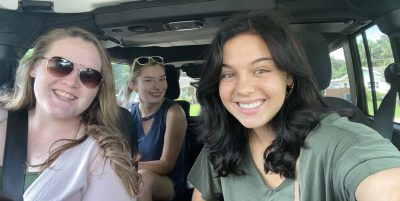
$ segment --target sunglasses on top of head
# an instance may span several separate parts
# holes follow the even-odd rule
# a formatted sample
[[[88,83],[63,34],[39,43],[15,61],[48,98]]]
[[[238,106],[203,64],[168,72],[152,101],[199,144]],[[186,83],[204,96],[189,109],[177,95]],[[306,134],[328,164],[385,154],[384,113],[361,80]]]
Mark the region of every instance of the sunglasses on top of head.
[[[42,59],[46,59],[47,61],[47,70],[52,76],[57,77],[63,77],[69,75],[74,69],[76,64],[75,64],[71,61],[65,58],[57,56],[56,56],[49,58],[41,57]],[[95,88],[100,85],[103,80],[102,77],[101,73],[97,70],[90,68],[84,67],[86,68],[83,68],[79,69],[79,77],[82,84],[88,88],[92,89]]]
[[[138,63],[140,65],[147,65],[153,63],[151,62],[157,63],[163,65],[164,65],[164,61],[163,57],[159,56],[143,56],[136,58],[134,61],[134,63]]]

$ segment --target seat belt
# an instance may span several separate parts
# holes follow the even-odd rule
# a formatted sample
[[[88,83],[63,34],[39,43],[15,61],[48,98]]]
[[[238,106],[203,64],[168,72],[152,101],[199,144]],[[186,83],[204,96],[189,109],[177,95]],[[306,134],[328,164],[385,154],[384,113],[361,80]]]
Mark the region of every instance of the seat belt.
[[[390,84],[390,88],[388,92],[383,99],[377,112],[371,127],[380,133],[384,137],[392,141],[393,129],[393,122],[395,113],[396,105],[396,97],[397,93],[400,99],[400,64],[392,63],[386,68],[384,73],[386,81]]]
[[[23,201],[24,186],[25,178],[26,163],[27,151],[28,115],[26,110],[21,110],[19,111],[11,112],[9,111],[8,115],[5,148],[3,166],[3,190],[6,196],[10,198],[15,201]]]

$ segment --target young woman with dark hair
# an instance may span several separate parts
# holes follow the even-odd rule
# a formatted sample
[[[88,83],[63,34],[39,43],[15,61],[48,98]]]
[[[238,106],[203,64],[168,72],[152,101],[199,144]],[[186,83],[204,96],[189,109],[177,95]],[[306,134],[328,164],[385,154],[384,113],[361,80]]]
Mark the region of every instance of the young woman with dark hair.
[[[301,46],[286,22],[280,16],[252,13],[247,15],[236,17],[228,22],[221,28],[212,42],[206,62],[206,68],[198,85],[197,96],[202,108],[199,124],[200,140],[204,143],[204,147],[193,167],[188,178],[194,186],[193,200],[280,200],[324,200],[328,201],[339,200],[387,200],[400,198],[398,190],[400,186],[400,153],[390,142],[384,139],[377,133],[364,125],[353,123],[328,110],[321,97],[314,81],[313,76]]]

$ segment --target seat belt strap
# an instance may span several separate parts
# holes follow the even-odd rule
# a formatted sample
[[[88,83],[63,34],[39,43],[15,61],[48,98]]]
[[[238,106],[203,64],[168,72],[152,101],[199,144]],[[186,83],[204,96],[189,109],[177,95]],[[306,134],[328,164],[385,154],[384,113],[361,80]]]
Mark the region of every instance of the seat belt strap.
[[[20,110],[22,111],[9,112],[8,115],[6,137],[5,149],[3,165],[3,190],[6,195],[15,201],[23,201],[24,186],[25,178],[25,174],[26,166],[25,166],[27,154],[27,147],[28,125],[28,116],[26,110]]]

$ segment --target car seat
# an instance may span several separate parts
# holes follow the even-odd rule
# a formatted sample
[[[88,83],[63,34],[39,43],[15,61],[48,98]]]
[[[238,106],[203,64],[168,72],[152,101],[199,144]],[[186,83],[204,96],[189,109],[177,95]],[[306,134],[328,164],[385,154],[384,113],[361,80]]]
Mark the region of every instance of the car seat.
[[[180,105],[183,109],[185,113],[188,124],[187,130],[186,130],[185,134],[185,138],[183,146],[184,150],[184,154],[185,176],[185,180],[186,182],[186,177],[190,168],[188,161],[189,161],[190,151],[190,143],[189,139],[191,135],[191,129],[189,124],[190,118],[190,104],[188,101],[184,100],[177,100],[175,99],[179,98],[180,92],[179,78],[179,74],[174,65],[169,64],[165,64],[165,68],[166,76],[168,87],[165,94],[165,97],[169,99],[173,100]],[[187,196],[186,189],[177,189],[176,195],[174,200],[179,201],[184,200],[188,200],[189,198]]]
[[[327,42],[321,33],[315,32],[300,32],[300,38],[306,54],[309,63],[319,88],[322,91],[328,88],[331,80],[331,64],[329,52],[329,47]],[[328,108],[333,110],[338,111],[339,114],[344,113],[348,115],[349,120],[355,122],[364,124],[369,126],[369,121],[365,118],[364,114],[357,106],[350,102],[346,100],[339,98],[335,97],[323,96],[324,100],[328,107]]]

